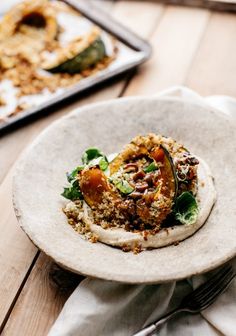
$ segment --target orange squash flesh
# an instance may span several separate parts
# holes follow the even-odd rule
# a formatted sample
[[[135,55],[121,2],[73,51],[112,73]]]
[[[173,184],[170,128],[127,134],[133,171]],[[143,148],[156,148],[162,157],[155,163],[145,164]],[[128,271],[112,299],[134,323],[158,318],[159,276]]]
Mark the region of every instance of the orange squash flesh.
[[[109,185],[108,185],[106,177],[100,169],[96,167],[95,167],[82,171],[80,179],[80,188],[85,200],[90,207],[97,206],[95,205],[102,202],[102,198],[103,192],[108,191],[109,191]]]
[[[160,180],[163,182],[161,187],[158,191],[157,195],[154,197],[156,198],[158,194],[162,193],[164,196],[171,199],[174,198],[177,192],[177,182],[175,174],[174,167],[172,160],[167,150],[162,147],[160,147],[157,152],[156,149],[153,154],[150,155],[155,159],[156,162],[161,162],[162,164],[160,168]]]
[[[158,180],[157,187],[158,191],[152,196],[154,197],[147,200],[140,200],[137,205],[137,213],[141,219],[145,222],[153,222],[154,225],[157,225],[161,223],[171,211],[173,201],[177,192],[177,182],[174,169],[173,164],[168,152],[162,147],[158,147],[151,152],[150,155],[157,163],[161,163],[160,170],[160,174]],[[156,215],[153,215],[150,210],[150,206],[153,201],[160,201],[164,195],[166,202],[160,210]]]
[[[103,193],[105,192],[109,192],[111,197],[115,200],[117,196],[111,188],[105,175],[98,167],[92,167],[92,168],[85,170],[81,172],[80,181],[80,188],[86,202],[90,207],[95,207],[102,203],[103,199]]]

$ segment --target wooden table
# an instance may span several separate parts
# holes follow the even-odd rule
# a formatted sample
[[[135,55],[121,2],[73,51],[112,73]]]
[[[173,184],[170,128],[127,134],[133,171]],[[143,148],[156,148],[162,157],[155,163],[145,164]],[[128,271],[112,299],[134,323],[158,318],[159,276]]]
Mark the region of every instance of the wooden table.
[[[153,94],[172,85],[185,85],[204,95],[222,94],[236,96],[236,18],[235,14],[213,12],[203,9],[169,6],[147,1],[102,1],[96,0],[97,4],[109,10],[112,15],[132,29],[137,33],[151,42],[154,51],[151,60],[144,65],[135,73],[131,73],[99,90],[50,115],[45,117],[0,138],[0,242],[0,334],[12,336],[25,336],[29,335],[40,336],[45,335],[56,318],[68,296],[80,280],[80,276],[70,275],[59,268],[33,245],[18,226],[11,204],[11,184],[14,165],[22,151],[48,124],[77,107],[89,103],[128,95]],[[37,191],[32,187],[32,197],[37,197]]]

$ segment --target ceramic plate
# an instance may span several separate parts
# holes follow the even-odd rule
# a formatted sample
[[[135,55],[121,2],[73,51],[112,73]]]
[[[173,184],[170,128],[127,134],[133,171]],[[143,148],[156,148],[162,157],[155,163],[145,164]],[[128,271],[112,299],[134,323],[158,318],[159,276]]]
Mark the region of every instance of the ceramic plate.
[[[14,178],[13,195],[15,211],[22,228],[35,244],[58,263],[68,269],[89,276],[130,283],[156,283],[184,278],[210,270],[236,255],[236,204],[235,200],[236,180],[235,176],[236,158],[236,123],[218,111],[175,98],[141,98],[133,97],[95,104],[78,109],[54,123],[43,132],[25,152],[18,165]],[[217,193],[217,201],[206,223],[199,231],[176,246],[171,246],[142,252],[136,255],[131,252],[126,253],[116,248],[100,243],[93,244],[85,240],[68,225],[66,218],[61,209],[66,201],[60,194],[66,182],[65,173],[78,165],[82,153],[87,147],[95,146],[107,153],[117,152],[137,134],[147,134],[149,131],[169,136],[186,145],[189,150],[206,161],[210,167],[214,176]]]

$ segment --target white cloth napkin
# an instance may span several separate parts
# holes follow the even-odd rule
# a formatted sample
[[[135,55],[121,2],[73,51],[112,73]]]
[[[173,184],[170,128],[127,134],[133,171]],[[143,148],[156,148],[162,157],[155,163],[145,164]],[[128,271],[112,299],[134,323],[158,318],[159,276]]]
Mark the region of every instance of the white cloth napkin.
[[[168,311],[177,306],[183,296],[199,285],[201,282],[206,280],[209,274],[181,281],[158,285],[130,285],[95,279],[84,279],[75,290],[66,303],[59,316],[49,333],[49,336],[130,336],[144,326],[154,321]],[[213,336],[217,335],[236,336],[236,281],[233,281],[226,291],[218,299],[212,306],[198,315],[180,314],[168,322],[156,335],[165,336]],[[207,98],[203,98],[196,93],[184,87],[173,87],[158,94],[158,96],[177,96],[199,102],[204,105],[211,105],[234,118],[236,117],[236,99],[223,96],[212,96]],[[236,258],[232,262],[236,268]]]

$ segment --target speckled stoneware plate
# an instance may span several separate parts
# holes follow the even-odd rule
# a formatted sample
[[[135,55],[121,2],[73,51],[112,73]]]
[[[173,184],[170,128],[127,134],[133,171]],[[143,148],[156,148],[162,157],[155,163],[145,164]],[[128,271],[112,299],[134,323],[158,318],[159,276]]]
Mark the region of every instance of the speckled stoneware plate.
[[[54,123],[39,136],[24,154],[19,163],[15,174],[13,190],[15,211],[22,228],[36,245],[59,264],[73,271],[94,277],[130,283],[155,283],[179,279],[210,270],[236,255],[236,180],[235,176],[236,158],[236,123],[221,113],[190,102],[174,98],[139,98],[135,97],[109,101],[80,108]],[[87,147],[94,146],[100,148],[106,153],[116,152],[133,137],[138,134],[144,134],[154,132],[170,136],[185,144],[190,151],[203,158],[209,165],[214,176],[217,193],[217,201],[205,225],[191,237],[183,241],[177,246],[171,246],[142,252],[136,255],[131,252],[126,253],[118,249],[99,243],[93,244],[81,238],[67,223],[66,218],[61,209],[66,202],[60,195],[62,188],[66,181],[65,172],[70,170],[78,164],[82,153]]]

